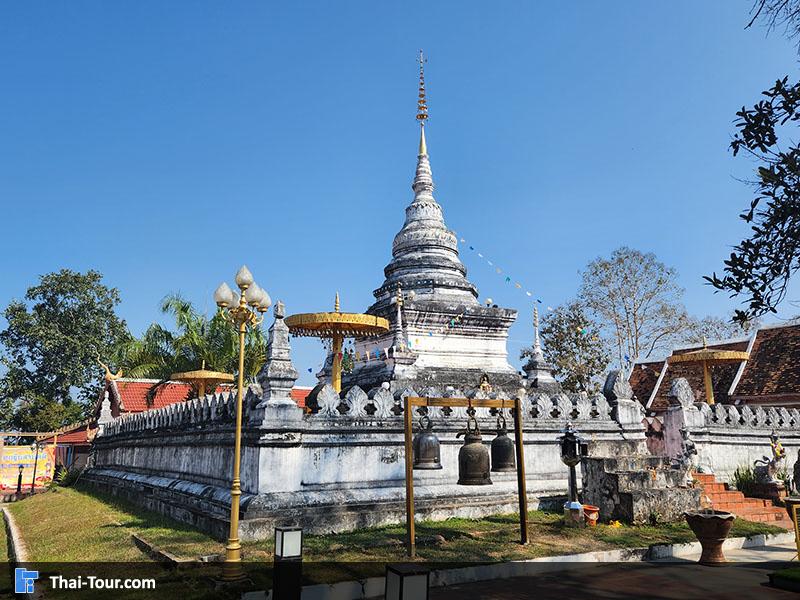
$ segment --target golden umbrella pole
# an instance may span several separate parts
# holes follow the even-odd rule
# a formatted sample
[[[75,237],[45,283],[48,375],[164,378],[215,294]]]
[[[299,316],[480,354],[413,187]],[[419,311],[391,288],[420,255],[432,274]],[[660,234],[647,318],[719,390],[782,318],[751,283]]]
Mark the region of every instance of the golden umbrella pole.
[[[709,405],[715,404],[712,380],[711,375],[710,369],[707,361],[703,361],[704,384],[706,396],[706,400]]]
[[[342,360],[343,336],[340,334],[334,334],[332,340],[332,350],[333,354],[332,367],[332,386],[337,393],[341,392],[342,372]]]

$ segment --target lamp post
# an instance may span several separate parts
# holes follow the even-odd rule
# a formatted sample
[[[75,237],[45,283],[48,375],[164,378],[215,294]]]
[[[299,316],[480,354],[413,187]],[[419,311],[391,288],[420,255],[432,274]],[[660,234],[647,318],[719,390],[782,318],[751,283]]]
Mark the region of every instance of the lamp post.
[[[302,595],[302,555],[303,533],[302,529],[298,527],[275,527],[275,540],[273,588],[273,600],[300,600]]]
[[[576,466],[587,453],[587,443],[577,435],[577,432],[569,421],[562,431],[563,435],[558,438],[560,445],[562,462],[569,467],[569,499],[564,508],[565,516],[567,524],[583,525],[583,508],[577,497],[577,487]]]
[[[215,302],[231,324],[238,328],[239,339],[238,382],[235,423],[233,475],[231,489],[231,508],[229,537],[223,567],[222,579],[229,581],[240,580],[243,576],[241,565],[241,547],[238,534],[240,498],[241,494],[240,477],[241,431],[244,379],[244,361],[245,335],[248,327],[258,326],[263,320],[263,314],[271,305],[269,294],[256,284],[247,266],[242,266],[236,274],[235,281],[242,293],[237,295],[224,281],[215,291],[214,298]]]
[[[38,442],[34,442],[32,445],[32,449],[36,448],[35,449],[35,457],[34,461],[32,478],[31,483],[31,495],[35,494],[35,485],[39,451],[40,447]]]

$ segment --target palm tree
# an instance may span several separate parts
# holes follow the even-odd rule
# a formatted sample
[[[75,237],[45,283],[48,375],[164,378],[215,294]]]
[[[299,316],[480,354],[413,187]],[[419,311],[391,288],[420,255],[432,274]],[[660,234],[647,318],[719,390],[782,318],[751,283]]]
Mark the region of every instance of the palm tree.
[[[132,377],[159,379],[148,393],[148,401],[152,402],[159,387],[168,381],[172,373],[196,370],[204,364],[208,369],[235,374],[238,368],[238,334],[221,311],[209,318],[196,310],[190,302],[177,294],[171,294],[164,298],[161,305],[162,313],[172,315],[177,329],[172,331],[156,323],[151,324],[140,338],[133,338],[121,348],[118,364],[125,365],[127,373]],[[256,327],[248,329],[245,339],[245,378],[253,382],[266,359],[267,342],[262,330]]]

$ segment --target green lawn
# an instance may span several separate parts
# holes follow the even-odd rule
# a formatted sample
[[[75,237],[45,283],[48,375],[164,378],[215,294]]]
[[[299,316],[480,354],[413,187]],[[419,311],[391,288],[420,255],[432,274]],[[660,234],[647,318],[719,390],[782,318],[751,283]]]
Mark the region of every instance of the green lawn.
[[[7,541],[5,528],[5,524],[3,520],[2,514],[0,514],[0,562],[8,562]]]
[[[10,570],[8,562],[9,559],[7,549],[7,539],[5,530],[5,526],[1,513],[0,515],[0,598],[6,597],[6,595],[10,597],[12,591],[11,586],[12,584]]]
[[[150,560],[132,543],[131,534],[137,533],[151,543],[180,557],[191,558],[224,552],[224,544],[204,534],[154,513],[122,503],[117,499],[79,489],[57,488],[9,506],[27,543],[31,559],[37,561],[145,561]],[[518,545],[518,523],[516,515],[498,515],[478,520],[452,519],[442,522],[422,522],[417,524],[417,554],[421,560],[440,562],[471,562],[515,560],[623,547],[642,547],[658,543],[678,543],[696,540],[684,522],[654,526],[624,526],[617,528],[606,525],[577,529],[562,526],[560,514],[530,511],[530,545]],[[397,525],[331,535],[306,537],[304,555],[306,561],[379,562],[403,560],[405,527]],[[272,541],[243,542],[243,554],[247,561],[272,562]],[[736,519],[730,536],[783,532],[777,528]]]
[[[150,560],[133,543],[131,534],[135,532],[157,546],[166,544],[184,556],[199,556],[209,549],[218,547],[218,543],[204,534],[154,513],[122,505],[112,498],[71,488],[59,487],[8,506],[14,517],[28,548],[30,560],[40,562],[69,561],[114,561],[125,562]]]
[[[70,566],[77,573],[89,569],[99,576],[104,569],[115,576],[127,570],[131,576],[146,574],[157,578],[158,588],[153,598],[178,596],[183,600],[206,597],[213,578],[219,575],[219,564],[171,570],[155,564],[132,543],[131,534],[136,533],[160,548],[184,558],[224,553],[224,543],[159,515],[121,502],[117,499],[83,489],[55,488],[48,492],[8,505],[27,544],[31,560],[39,562],[95,562],[104,564],[83,567],[79,564]],[[694,536],[684,523],[616,528],[607,525],[578,529],[564,527],[558,514],[531,510],[529,529],[530,545],[518,545],[518,521],[516,515],[498,515],[477,520],[453,519],[442,522],[421,522],[417,524],[417,560],[447,564],[517,560],[624,547],[645,547],[651,544],[694,541]],[[303,573],[306,583],[342,581],[383,575],[386,562],[405,561],[404,526],[396,525],[327,536],[306,536]],[[271,573],[265,566],[272,563],[272,540],[243,543],[243,554],[251,581],[249,589],[269,589]],[[736,519],[730,536],[783,532],[779,529]],[[84,594],[73,592],[54,593],[54,598],[82,599]],[[236,590],[214,593],[217,598],[238,598]],[[141,594],[118,593],[117,598],[143,598]]]
[[[775,575],[779,575],[781,577],[795,582],[800,583],[800,567],[792,567],[775,572]]]

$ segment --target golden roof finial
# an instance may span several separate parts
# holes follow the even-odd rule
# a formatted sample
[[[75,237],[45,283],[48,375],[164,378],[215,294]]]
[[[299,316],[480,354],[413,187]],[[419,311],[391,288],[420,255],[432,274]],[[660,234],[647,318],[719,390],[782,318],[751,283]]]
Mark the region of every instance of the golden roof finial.
[[[99,354],[100,353],[96,353],[96,357],[99,364],[104,368],[105,372],[104,380],[108,382],[116,380],[122,377],[123,373],[122,368],[118,369],[117,374],[112,374],[108,366],[104,363],[103,363]]]
[[[340,300],[338,290],[336,293],[335,299],[335,303],[334,308],[335,312],[340,312]]]

